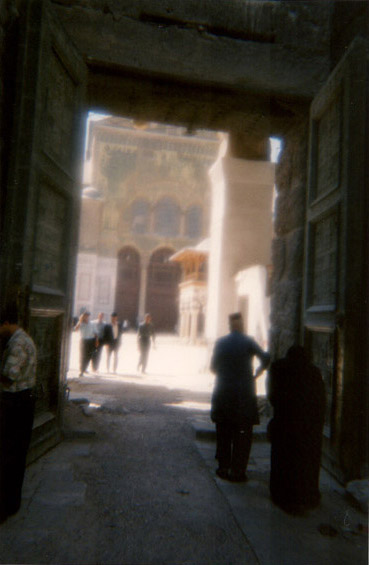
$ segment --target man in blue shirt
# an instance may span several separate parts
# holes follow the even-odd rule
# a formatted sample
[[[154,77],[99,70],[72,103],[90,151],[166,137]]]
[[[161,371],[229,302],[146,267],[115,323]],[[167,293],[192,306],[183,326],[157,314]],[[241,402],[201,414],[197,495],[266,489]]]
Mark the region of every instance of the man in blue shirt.
[[[211,369],[216,375],[216,381],[212,397],[211,412],[211,420],[216,423],[218,468],[216,472],[219,477],[236,482],[242,482],[247,480],[246,472],[251,446],[253,425],[259,423],[255,385],[255,380],[268,366],[270,359],[270,355],[263,351],[253,339],[243,334],[243,322],[241,313],[237,313],[229,315],[230,333],[218,340],[215,345],[211,363]],[[252,364],[254,355],[258,357],[261,363],[254,376]]]

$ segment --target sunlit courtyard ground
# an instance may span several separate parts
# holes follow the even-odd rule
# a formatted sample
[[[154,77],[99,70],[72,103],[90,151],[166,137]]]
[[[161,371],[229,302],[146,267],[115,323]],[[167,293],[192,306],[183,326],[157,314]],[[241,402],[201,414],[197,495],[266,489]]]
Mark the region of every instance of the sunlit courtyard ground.
[[[137,337],[135,333],[129,332],[123,336],[122,344],[119,351],[119,360],[116,374],[107,373],[105,346],[102,353],[98,376],[106,379],[121,380],[138,384],[164,386],[170,389],[182,389],[209,393],[209,399],[214,383],[214,376],[209,369],[209,364],[213,348],[206,345],[189,345],[180,340],[179,336],[164,334],[158,334],[156,338],[156,346],[151,348],[146,373],[142,374],[137,370],[137,366],[139,354],[137,344]],[[71,348],[68,378],[76,378],[79,373],[79,343],[80,339],[79,332],[74,332],[71,336]],[[257,394],[265,394],[265,376],[261,376],[257,382]],[[94,374],[90,364],[89,374]]]

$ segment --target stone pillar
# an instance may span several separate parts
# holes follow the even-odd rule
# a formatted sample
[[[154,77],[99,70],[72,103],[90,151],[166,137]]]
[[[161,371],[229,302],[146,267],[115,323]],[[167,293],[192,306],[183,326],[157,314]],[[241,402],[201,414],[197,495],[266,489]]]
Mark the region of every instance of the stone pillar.
[[[273,265],[272,282],[270,347],[273,357],[283,356],[291,345],[299,342],[300,334],[301,302],[302,295],[305,211],[307,165],[306,161],[308,133],[308,123],[303,121],[287,133],[283,141],[283,151],[276,172],[276,187],[277,195],[275,207],[275,234],[272,247],[272,259]]]
[[[212,214],[210,226],[210,239],[207,316],[205,333],[208,340],[212,341],[221,335],[228,332],[228,314],[236,308],[237,303],[235,277],[237,272],[252,265],[269,265],[271,260],[272,222],[272,210],[274,179],[274,164],[268,161],[238,159],[227,156],[224,151],[209,171],[212,188]]]
[[[145,314],[147,286],[148,274],[149,258],[141,256],[141,260],[140,281],[139,300],[138,315],[140,320],[142,320]]]

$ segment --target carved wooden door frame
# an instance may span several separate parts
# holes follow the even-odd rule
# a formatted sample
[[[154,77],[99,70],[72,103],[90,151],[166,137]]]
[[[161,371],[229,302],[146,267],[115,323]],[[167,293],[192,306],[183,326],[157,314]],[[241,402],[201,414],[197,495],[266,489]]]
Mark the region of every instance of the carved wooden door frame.
[[[368,415],[366,404],[368,386],[366,381],[368,340],[367,332],[368,308],[365,298],[368,291],[367,251],[368,219],[368,189],[366,177],[368,142],[368,57],[367,42],[357,38],[311,104],[310,125],[309,183],[307,192],[303,321],[304,342],[310,352],[312,360],[320,367],[325,381],[327,397],[327,411],[324,431],[325,441],[324,451],[326,463],[343,481],[361,474],[364,464],[363,453],[368,449],[363,437]]]

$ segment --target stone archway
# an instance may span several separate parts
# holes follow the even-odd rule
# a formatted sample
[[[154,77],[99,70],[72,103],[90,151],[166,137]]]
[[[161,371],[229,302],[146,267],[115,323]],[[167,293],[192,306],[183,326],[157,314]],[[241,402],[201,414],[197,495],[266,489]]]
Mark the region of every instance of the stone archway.
[[[153,320],[156,330],[171,332],[175,331],[178,318],[178,285],[180,278],[180,266],[169,261],[169,257],[173,254],[173,249],[167,248],[161,248],[153,253],[151,256],[148,269],[148,279],[146,299],[146,311],[152,315]]]
[[[117,279],[115,309],[118,314],[119,319],[124,320],[128,320],[131,327],[135,327],[137,322],[139,301],[140,275],[140,265],[141,261],[140,256],[136,249],[130,246],[126,246],[121,249],[118,254]]]

